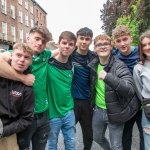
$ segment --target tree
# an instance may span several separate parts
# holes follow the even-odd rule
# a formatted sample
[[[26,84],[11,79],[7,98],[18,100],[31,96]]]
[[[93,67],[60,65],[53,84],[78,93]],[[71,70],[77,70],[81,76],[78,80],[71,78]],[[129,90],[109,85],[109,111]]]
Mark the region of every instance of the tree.
[[[101,11],[100,9],[101,13],[100,19],[104,22],[103,23],[102,29],[109,35],[113,34],[112,33],[112,31],[116,26],[117,25],[122,24],[127,26],[130,28],[132,36],[133,36],[133,45],[137,45],[138,41],[138,38],[141,33],[148,29],[150,29],[150,0],[107,0],[106,4],[103,5],[103,9]]]
[[[109,35],[113,34],[112,33],[112,29],[114,29],[116,25],[116,22],[119,17],[124,14],[124,15],[128,13],[128,9],[127,9],[129,5],[131,0],[107,0],[106,4],[103,5],[103,9],[99,11],[101,12],[101,14],[100,18],[103,22],[103,24],[102,29]]]

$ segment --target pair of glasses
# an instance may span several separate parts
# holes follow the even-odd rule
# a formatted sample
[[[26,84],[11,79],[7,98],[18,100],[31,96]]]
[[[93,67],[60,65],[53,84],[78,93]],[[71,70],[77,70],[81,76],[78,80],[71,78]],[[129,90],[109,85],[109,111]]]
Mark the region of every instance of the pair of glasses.
[[[100,48],[108,48],[110,45],[110,43],[102,43],[104,44],[98,43],[100,44],[96,44],[95,47]]]

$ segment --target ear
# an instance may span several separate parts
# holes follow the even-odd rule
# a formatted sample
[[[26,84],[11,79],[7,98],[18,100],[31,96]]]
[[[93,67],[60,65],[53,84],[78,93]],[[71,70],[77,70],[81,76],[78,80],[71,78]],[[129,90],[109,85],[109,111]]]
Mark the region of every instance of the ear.
[[[91,45],[93,41],[92,38],[90,43]]]

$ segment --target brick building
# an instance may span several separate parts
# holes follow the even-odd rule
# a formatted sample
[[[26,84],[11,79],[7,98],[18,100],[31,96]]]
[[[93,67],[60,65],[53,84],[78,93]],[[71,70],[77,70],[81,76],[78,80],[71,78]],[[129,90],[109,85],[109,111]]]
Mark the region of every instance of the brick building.
[[[14,42],[25,42],[26,40],[26,36],[31,27],[37,26],[39,25],[43,25],[47,26],[47,20],[46,18],[47,14],[43,8],[34,0],[0,0],[0,43],[0,49],[11,49]]]

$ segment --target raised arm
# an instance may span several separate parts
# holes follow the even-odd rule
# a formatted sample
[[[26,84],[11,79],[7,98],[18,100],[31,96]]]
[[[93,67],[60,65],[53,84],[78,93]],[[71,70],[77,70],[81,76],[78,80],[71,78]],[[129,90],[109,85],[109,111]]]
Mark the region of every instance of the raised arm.
[[[35,80],[35,79],[34,75],[30,74],[27,75],[21,74],[17,72],[9,65],[7,61],[8,61],[10,56],[9,57],[9,52],[7,57],[6,58],[6,53],[1,53],[0,56],[0,76],[5,78],[14,80],[23,82],[25,84],[29,86],[32,86]]]

